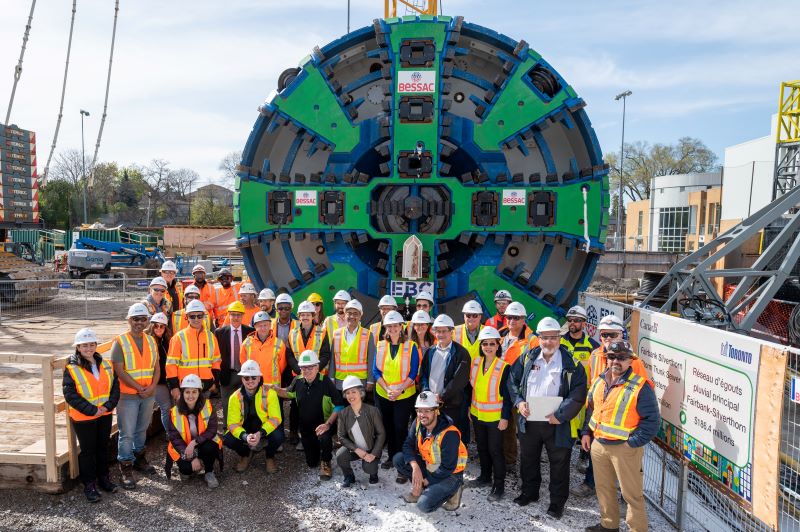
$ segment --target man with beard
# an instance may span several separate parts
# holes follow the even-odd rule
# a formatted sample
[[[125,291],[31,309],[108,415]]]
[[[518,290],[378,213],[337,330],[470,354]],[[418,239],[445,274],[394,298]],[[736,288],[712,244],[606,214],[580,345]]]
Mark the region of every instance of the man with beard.
[[[228,311],[228,307],[238,299],[238,288],[236,284],[232,283],[233,279],[233,275],[229,269],[224,268],[219,271],[217,278],[221,285],[215,288],[216,292],[216,304],[214,316],[218,327],[222,326],[226,321]]]
[[[198,264],[193,267],[192,272],[194,279],[193,285],[197,287],[200,291],[200,296],[199,300],[203,303],[206,309],[206,313],[213,317],[214,315],[217,304],[216,297],[216,291],[214,286],[207,282],[206,277],[206,269],[200,264]]]
[[[513,299],[510,293],[506,290],[498,290],[495,294],[494,299],[497,312],[494,316],[486,320],[485,325],[493,327],[502,333],[504,328],[508,325],[505,316],[506,309]]]
[[[346,326],[345,308],[346,304],[352,299],[349,293],[344,290],[340,290],[334,295],[333,300],[335,313],[333,315],[326,317],[322,327],[326,330],[326,335],[329,340],[333,338],[333,334],[336,329]]]
[[[269,315],[271,319],[275,319],[276,315],[275,305],[274,305],[276,297],[272,289],[266,288],[259,292],[257,299],[257,303],[260,308],[260,310],[265,312]]]

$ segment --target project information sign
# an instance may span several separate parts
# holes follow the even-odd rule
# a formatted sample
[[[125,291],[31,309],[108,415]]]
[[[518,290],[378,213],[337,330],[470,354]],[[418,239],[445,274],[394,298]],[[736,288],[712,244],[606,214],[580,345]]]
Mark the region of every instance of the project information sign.
[[[748,337],[711,328],[666,315],[640,310],[639,314],[637,351],[655,384],[663,421],[662,431],[658,436],[668,445],[681,453],[712,478],[722,483],[748,502],[752,502],[752,477],[754,414],[761,342]]]

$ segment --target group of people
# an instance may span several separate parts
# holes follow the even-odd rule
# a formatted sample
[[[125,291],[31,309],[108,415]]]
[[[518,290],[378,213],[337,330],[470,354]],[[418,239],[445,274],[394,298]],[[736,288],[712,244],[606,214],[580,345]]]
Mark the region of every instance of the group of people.
[[[433,316],[434,298],[424,291],[416,297],[416,311],[407,322],[391,295],[378,300],[379,320],[365,325],[363,305],[343,289],[333,294],[333,315],[324,316],[322,296],[313,294],[296,306],[288,292],[277,295],[268,288],[258,293],[251,283],[234,283],[230,270],[221,270],[214,286],[200,265],[193,269],[194,282],[185,288],[176,278],[175,265],[168,261],[151,284],[147,298],[127,310],[128,331],[112,340],[109,360],[97,353],[98,337],[87,328],[75,335],[75,352],[64,371],[64,394],[80,445],[80,474],[87,500],[95,502],[118,488],[110,478],[107,453],[112,413],[116,408],[119,432],[118,459],[122,488],[135,489],[136,473],[155,474],[145,455],[146,436],[157,401],[167,436],[166,469],[168,476],[175,465],[183,479],[201,473],[209,489],[219,486],[214,470],[226,446],[239,457],[234,470],[244,472],[256,454],[263,450],[267,475],[277,473],[276,454],[289,444],[304,452],[306,463],[324,480],[332,479],[334,457],[343,474],[342,488],[356,483],[352,462],[359,461],[370,483],[379,483],[379,469],[396,471],[395,482],[411,486],[404,499],[424,511],[459,508],[472,434],[476,443],[480,474],[465,486],[485,491],[490,502],[504,498],[506,469],[519,461],[521,489],[513,501],[522,507],[540,499],[542,448],[550,464],[548,516],[560,519],[569,496],[598,495],[602,522],[586,530],[616,530],[619,525],[618,483],[628,508],[627,521],[630,530],[647,530],[641,471],[644,445],[656,435],[661,422],[651,380],[627,341],[623,322],[611,314],[599,322],[600,344],[585,333],[586,311],[578,305],[568,310],[565,334],[557,320],[546,316],[530,329],[526,308],[503,289],[495,293],[496,314],[484,321],[484,309],[476,299],[464,303],[459,326],[446,313]],[[571,454],[578,445],[585,482],[570,491]],[[217,393],[223,410],[221,427],[217,417]],[[282,402],[288,402],[288,428]]]

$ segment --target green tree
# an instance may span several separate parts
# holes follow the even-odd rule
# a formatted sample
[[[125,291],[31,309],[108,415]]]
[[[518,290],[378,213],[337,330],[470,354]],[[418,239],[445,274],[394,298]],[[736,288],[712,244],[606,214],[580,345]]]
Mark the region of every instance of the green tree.
[[[198,195],[193,200],[191,206],[191,217],[190,222],[192,225],[207,226],[233,226],[233,208],[229,205],[224,205],[215,201],[212,197],[204,195]]]
[[[40,214],[49,228],[56,228],[66,230],[70,230],[75,220],[75,215],[73,204],[75,193],[75,187],[70,183],[63,179],[49,179],[47,183],[40,188],[39,199]]]

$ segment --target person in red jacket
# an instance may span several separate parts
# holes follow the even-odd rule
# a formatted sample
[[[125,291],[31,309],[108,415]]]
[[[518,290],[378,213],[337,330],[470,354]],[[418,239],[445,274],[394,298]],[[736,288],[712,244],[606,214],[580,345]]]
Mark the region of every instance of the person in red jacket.
[[[497,312],[494,316],[486,320],[485,325],[493,327],[502,333],[502,330],[506,328],[508,324],[505,315],[505,310],[512,301],[513,299],[510,293],[506,290],[498,290],[495,294],[494,299]]]

